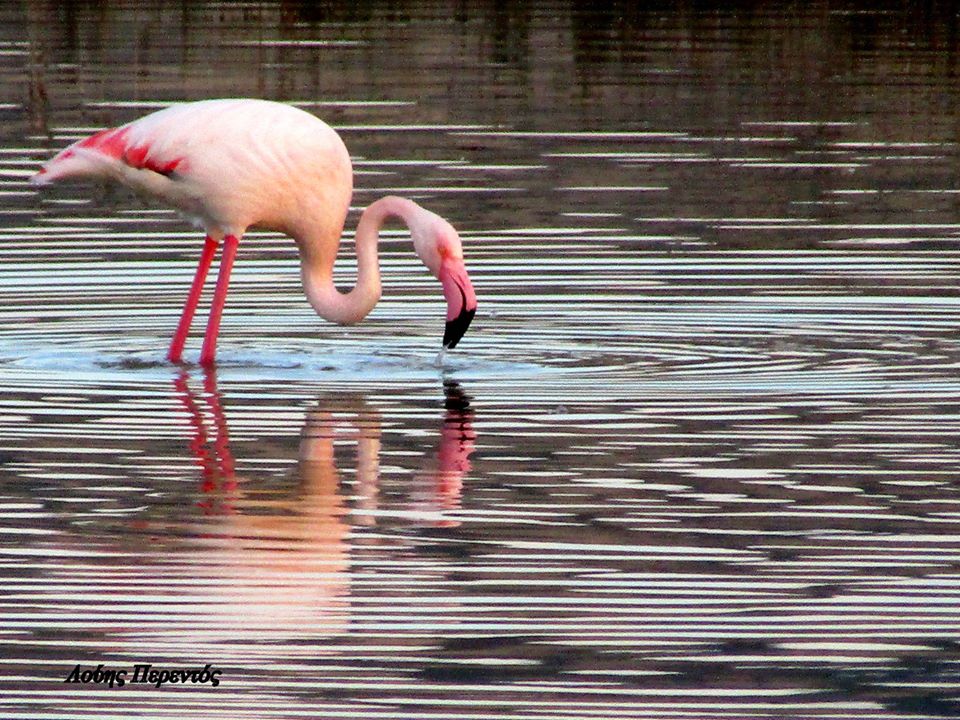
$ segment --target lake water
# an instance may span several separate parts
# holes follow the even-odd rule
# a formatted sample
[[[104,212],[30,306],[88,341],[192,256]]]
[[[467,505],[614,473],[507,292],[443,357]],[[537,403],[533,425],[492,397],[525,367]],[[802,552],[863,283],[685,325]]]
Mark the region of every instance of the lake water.
[[[0,714],[5,718],[943,718],[960,716],[960,168],[957,16],[924,3],[684,3],[585,11],[565,2],[439,2],[7,3],[0,5],[0,672]],[[387,192],[415,198],[459,227],[481,306],[472,328],[441,370],[434,363],[443,328],[443,298],[397,226],[381,239],[385,298],[363,325],[343,329],[317,319],[301,293],[294,244],[273,233],[251,233],[241,245],[214,373],[198,368],[199,329],[191,338],[182,368],[163,361],[203,240],[174,215],[119,192],[70,186],[37,194],[25,182],[40,162],[73,140],[178,100],[252,95],[296,103],[337,127],[354,156],[357,187],[349,230],[363,207]],[[216,668],[220,685],[64,684],[75,668]],[[348,237],[336,277],[350,285],[355,265]]]

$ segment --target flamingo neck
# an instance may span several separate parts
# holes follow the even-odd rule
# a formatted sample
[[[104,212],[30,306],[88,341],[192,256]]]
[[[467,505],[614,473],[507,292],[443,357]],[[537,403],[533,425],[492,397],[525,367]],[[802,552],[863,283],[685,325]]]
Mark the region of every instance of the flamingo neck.
[[[373,203],[364,210],[358,223],[355,239],[358,272],[356,285],[349,292],[341,293],[333,283],[332,273],[338,242],[332,243],[332,251],[302,253],[301,268],[306,296],[318,315],[329,321],[347,325],[359,322],[374,308],[381,296],[381,285],[378,252],[379,231],[388,218],[397,217],[404,221],[409,227],[418,208],[413,202],[399,197],[387,196]]]

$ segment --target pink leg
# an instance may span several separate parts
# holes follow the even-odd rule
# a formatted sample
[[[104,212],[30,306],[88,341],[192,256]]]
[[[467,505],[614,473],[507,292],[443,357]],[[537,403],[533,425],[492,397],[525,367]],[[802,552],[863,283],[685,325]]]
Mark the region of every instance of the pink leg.
[[[238,238],[232,235],[226,235],[223,240],[223,248],[218,277],[200,357],[200,365],[209,366],[213,364],[216,350],[216,343],[225,302],[231,273],[239,242]]]
[[[171,342],[167,356],[171,362],[180,362],[183,350],[203,287],[218,243],[207,235],[204,247],[178,326]]]

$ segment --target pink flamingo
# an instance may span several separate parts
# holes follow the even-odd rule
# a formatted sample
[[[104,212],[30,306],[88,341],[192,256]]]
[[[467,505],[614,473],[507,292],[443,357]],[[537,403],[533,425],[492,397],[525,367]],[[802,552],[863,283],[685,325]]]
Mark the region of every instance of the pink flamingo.
[[[223,99],[173,105],[123,126],[102,131],[63,149],[31,178],[31,184],[42,185],[73,178],[112,179],[172,206],[207,232],[204,248],[167,358],[179,362],[213,256],[222,240],[220,268],[200,356],[202,365],[212,365],[231,272],[240,239],[251,225],[279,231],[291,236],[298,245],[304,291],[319,316],[340,324],[356,324],[373,309],[382,294],[377,249],[379,230],[389,217],[398,217],[408,226],[417,256],[441,283],[447,304],[443,348],[454,348],[468,328],[478,303],[465,267],[459,235],[447,221],[407,199],[389,196],[372,203],[362,214],[355,235],[358,275],[354,289],[343,294],[334,287],[332,273],[352,192],[352,167],[346,147],[335,131],[313,115],[289,105],[255,99]]]

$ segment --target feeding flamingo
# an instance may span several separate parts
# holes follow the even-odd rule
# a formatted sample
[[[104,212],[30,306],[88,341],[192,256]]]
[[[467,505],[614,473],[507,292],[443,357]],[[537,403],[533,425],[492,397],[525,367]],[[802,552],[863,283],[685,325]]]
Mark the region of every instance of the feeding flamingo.
[[[200,357],[201,365],[212,365],[230,276],[240,238],[251,225],[291,235],[298,245],[304,291],[311,305],[322,318],[341,324],[356,324],[372,310],[382,294],[377,249],[379,230],[389,217],[399,217],[410,230],[416,254],[442,285],[447,307],[443,348],[455,348],[475,314],[477,300],[464,263],[460,238],[448,221],[407,199],[389,196],[372,203],[361,215],[355,235],[358,275],[354,289],[343,294],[334,287],[332,273],[352,193],[352,167],[346,147],[336,132],[312,114],[288,105],[255,99],[225,99],[176,104],[121,127],[104,130],[63,149],[31,178],[31,184],[43,186],[60,180],[79,178],[111,179],[175,208],[207,232],[205,243],[183,312],[167,353],[170,361],[179,362],[216,247],[223,243],[220,266]]]

